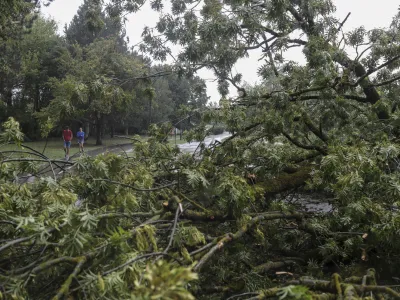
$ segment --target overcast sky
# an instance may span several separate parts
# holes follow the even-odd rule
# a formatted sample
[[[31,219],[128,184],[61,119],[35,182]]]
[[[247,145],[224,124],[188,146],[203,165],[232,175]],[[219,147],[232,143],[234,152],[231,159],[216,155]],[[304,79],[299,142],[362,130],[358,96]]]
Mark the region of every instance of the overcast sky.
[[[351,15],[345,24],[344,29],[346,31],[363,25],[367,30],[373,28],[389,26],[393,16],[396,14],[400,5],[397,0],[332,0],[337,8],[336,15],[339,19],[343,20],[350,11]],[[126,26],[127,35],[130,41],[130,45],[134,45],[141,41],[141,34],[144,26],[154,27],[158,19],[158,14],[152,10],[149,5],[145,5],[139,12],[128,16],[128,22]],[[51,17],[59,23],[59,31],[62,32],[65,24],[70,22],[84,0],[56,0],[48,7],[43,7],[42,10],[45,15]],[[258,61],[260,53],[259,51],[250,52],[250,57],[239,61],[236,66],[236,71],[243,74],[243,80],[249,83],[255,83],[259,79],[257,76],[257,70],[261,63]],[[198,74],[203,78],[207,80],[208,95],[211,96],[211,101],[218,101],[220,96],[217,90],[217,86],[216,82],[211,81],[214,77],[211,71],[203,70]],[[303,59],[300,52],[295,50],[290,52],[290,59],[300,61]],[[230,90],[234,93],[234,88]]]

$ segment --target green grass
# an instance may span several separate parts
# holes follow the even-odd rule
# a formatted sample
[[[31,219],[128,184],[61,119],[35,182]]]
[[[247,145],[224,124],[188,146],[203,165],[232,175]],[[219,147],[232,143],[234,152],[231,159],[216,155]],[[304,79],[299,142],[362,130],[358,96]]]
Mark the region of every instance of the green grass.
[[[175,144],[177,145],[186,143],[188,142],[184,139],[184,135],[181,140],[180,140],[179,136],[176,137],[176,141],[175,142],[175,137],[173,136],[171,137],[169,137],[168,141],[170,145],[175,145]]]
[[[52,159],[64,158],[63,141],[61,138],[52,138],[48,140],[46,148],[43,154],[48,157]],[[91,137],[85,142],[84,147],[85,151],[95,150],[103,147],[121,144],[126,144],[130,143],[129,139],[119,138],[116,137],[112,138],[108,137],[103,139],[103,145],[99,146],[95,145],[96,141],[94,137]],[[30,147],[39,152],[42,153],[46,143],[46,141],[36,141],[32,142],[24,142],[25,145]],[[76,139],[73,139],[70,150],[70,156],[71,156],[79,152],[79,147]],[[11,145],[4,145],[0,146],[0,151],[17,150],[21,150],[15,145],[9,144]],[[168,141],[170,145],[175,145],[175,137],[169,137]],[[183,138],[181,141],[177,135],[176,144],[181,144],[186,142]],[[142,139],[147,139],[147,137],[143,136]]]
[[[63,139],[54,138],[49,139],[45,150],[43,154],[48,157],[53,159],[62,158],[64,157],[63,143]],[[110,146],[120,144],[126,144],[130,142],[128,139],[116,138],[108,138],[103,138],[103,145],[99,146],[95,145],[96,142],[95,138],[90,138],[84,145],[85,151],[95,150],[101,148],[105,146]],[[36,141],[32,142],[25,142],[24,145],[28,146],[41,153],[42,153],[46,143],[46,141]],[[70,156],[71,156],[79,152],[79,147],[76,139],[73,139],[70,150]],[[0,147],[0,151],[15,150],[19,150],[16,145],[5,145]]]

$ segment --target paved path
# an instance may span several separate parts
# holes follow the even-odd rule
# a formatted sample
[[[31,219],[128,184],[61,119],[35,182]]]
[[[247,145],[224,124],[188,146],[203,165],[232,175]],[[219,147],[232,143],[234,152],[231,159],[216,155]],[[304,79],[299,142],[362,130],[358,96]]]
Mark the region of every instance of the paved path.
[[[86,151],[84,155],[92,156],[96,156],[103,153],[112,152],[117,152],[115,153],[126,151],[128,151],[133,148],[131,143],[122,144],[106,146],[97,149]],[[60,175],[66,170],[70,169],[73,166],[68,166],[67,164],[57,163],[57,165],[53,164],[53,169],[55,174]],[[33,183],[37,176],[32,176],[31,174],[27,174],[27,175],[20,177],[19,180],[20,183]],[[53,172],[49,164],[41,170],[40,175],[44,175],[53,176]],[[72,161],[82,155],[81,153],[76,153],[70,157],[69,161]],[[62,157],[58,160],[64,160]]]
[[[220,142],[225,138],[229,137],[231,134],[227,132],[224,132],[224,133],[217,135],[211,135],[205,138],[206,139],[202,142],[207,146],[208,146],[216,141],[218,141]],[[183,152],[189,153],[193,153],[197,148],[199,146],[200,142],[196,141],[198,142],[192,142],[188,143],[180,144],[178,146],[181,150]]]
[[[119,153],[124,151],[128,153],[132,151],[132,142],[123,144],[107,146],[93,150],[86,151],[85,154],[91,156],[97,156],[97,155],[109,152]],[[211,135],[207,137],[203,142],[206,146],[208,146],[216,141],[222,142],[222,140],[231,135],[227,132],[217,135]],[[181,144],[176,145],[181,149],[182,152],[189,153],[193,153],[198,147],[201,142],[193,142]],[[70,169],[72,166],[65,165],[59,164],[59,166],[53,164],[53,168],[56,175],[60,175],[66,170]],[[28,173],[27,175],[20,177],[20,183],[32,183],[37,178]],[[41,175],[53,176],[53,172],[49,165],[41,171]],[[82,155],[81,153],[76,153],[70,157],[70,162]],[[62,158],[59,160],[63,160]]]

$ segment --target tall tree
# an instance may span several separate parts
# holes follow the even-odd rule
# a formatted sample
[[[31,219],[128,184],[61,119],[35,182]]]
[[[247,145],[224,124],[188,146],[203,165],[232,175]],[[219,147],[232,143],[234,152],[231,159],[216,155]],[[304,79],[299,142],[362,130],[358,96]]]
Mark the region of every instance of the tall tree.
[[[86,46],[94,42],[98,38],[114,38],[116,43],[122,52],[127,50],[125,38],[125,30],[119,17],[112,18],[103,11],[101,6],[92,1],[85,0],[78,10],[76,15],[73,18],[69,25],[66,25],[64,32],[68,43],[72,44],[77,43],[82,46]]]
[[[96,126],[96,144],[101,146],[104,127],[107,117],[116,111],[124,110],[126,105],[135,99],[135,90],[131,83],[137,81],[142,73],[144,67],[140,61],[131,55],[119,51],[115,39],[99,39],[83,48],[77,45],[75,47],[76,54],[73,59],[68,73],[65,78],[58,80],[53,80],[53,89],[55,96],[51,103],[38,114],[39,118],[45,121],[49,118],[62,122],[73,119],[89,118]]]
[[[21,35],[6,40],[0,41],[0,45],[3,49],[2,61],[1,66],[0,97],[5,107],[3,120],[9,116],[14,116],[19,120],[26,134],[32,138],[39,137],[39,131],[32,113],[39,111],[43,107],[47,106],[52,97],[48,82],[51,77],[60,78],[66,75],[66,69],[61,62],[64,56],[68,56],[68,51],[63,41],[57,34],[57,28],[54,21],[38,17],[33,21],[32,26]]]

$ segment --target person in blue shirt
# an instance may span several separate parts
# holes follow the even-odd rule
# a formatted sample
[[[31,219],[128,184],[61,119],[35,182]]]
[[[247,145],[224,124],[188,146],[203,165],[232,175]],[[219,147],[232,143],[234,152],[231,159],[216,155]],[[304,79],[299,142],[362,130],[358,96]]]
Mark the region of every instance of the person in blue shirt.
[[[78,142],[79,146],[79,151],[83,153],[84,151],[83,145],[84,143],[85,134],[82,129],[83,128],[80,128],[76,135],[77,137]]]

